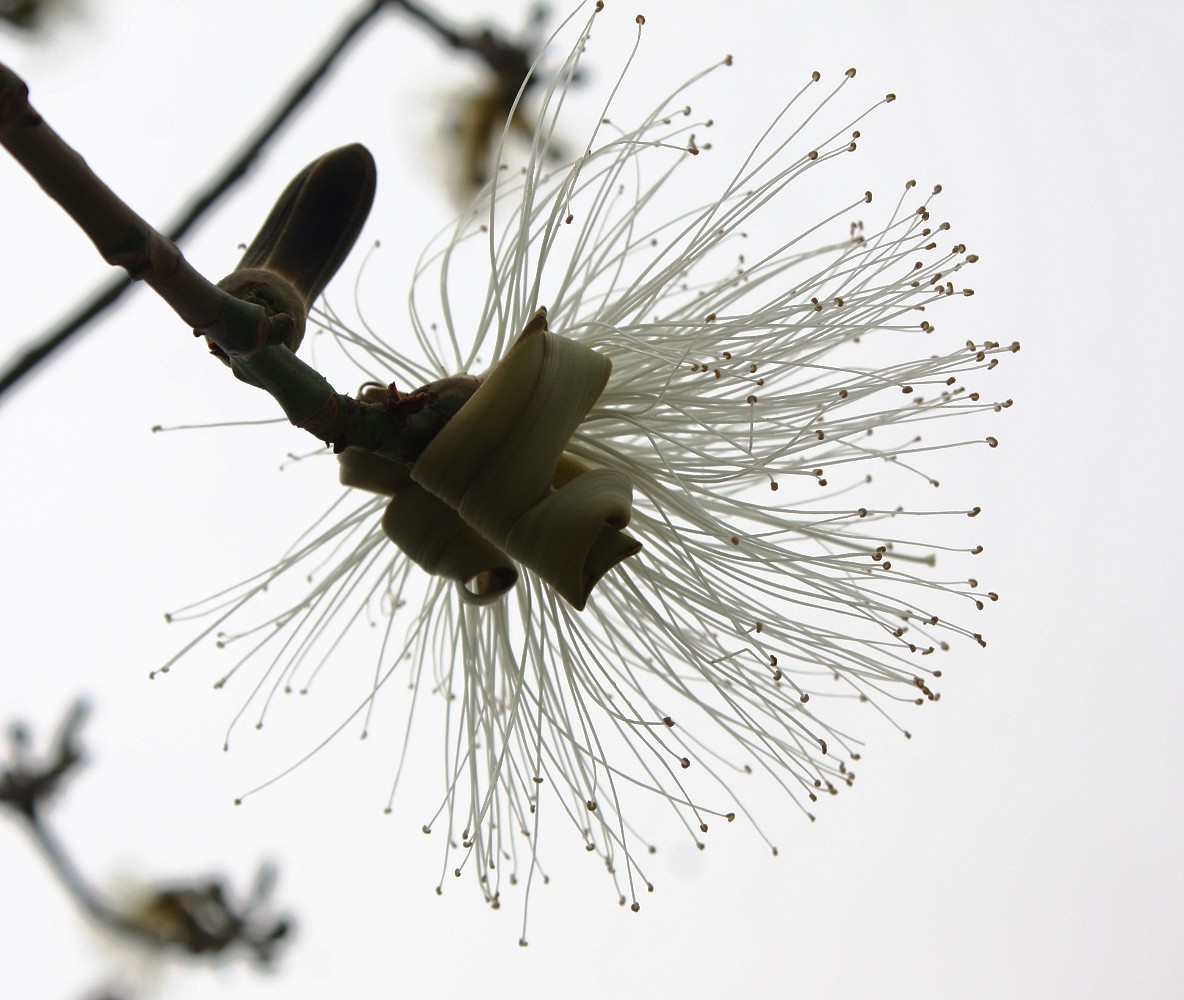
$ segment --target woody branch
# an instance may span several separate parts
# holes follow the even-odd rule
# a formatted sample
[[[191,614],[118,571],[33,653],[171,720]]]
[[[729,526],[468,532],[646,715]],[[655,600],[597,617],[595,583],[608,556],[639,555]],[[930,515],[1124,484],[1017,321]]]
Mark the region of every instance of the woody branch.
[[[84,159],[45,122],[29,102],[27,85],[9,68],[0,63],[0,143],[78,224],[108,263],[125,269],[132,280],[144,280],[243,380],[266,390],[275,398],[290,421],[340,451],[353,446],[411,463],[475,388],[475,380],[428,385],[405,397],[391,392],[383,402],[364,402],[336,392],[325,377],[295,356],[308,308],[352,247],[373,197],[373,161],[362,146],[350,146],[331,152],[302,172],[285,191],[237,270],[220,284],[235,288],[235,294],[211,282],[190,265],[175,244],[160,234],[96,176]]]

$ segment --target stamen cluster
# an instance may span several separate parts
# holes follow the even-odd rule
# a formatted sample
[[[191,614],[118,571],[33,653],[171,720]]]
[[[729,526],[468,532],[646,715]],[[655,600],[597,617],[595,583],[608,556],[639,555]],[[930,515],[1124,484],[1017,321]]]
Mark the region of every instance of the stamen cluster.
[[[473,869],[487,901],[498,906],[503,887],[538,871],[539,812],[565,814],[587,851],[602,858],[626,906],[650,885],[641,863],[649,842],[626,819],[628,803],[656,794],[700,845],[712,822],[750,816],[740,795],[745,773],[762,772],[812,819],[817,798],[852,783],[862,744],[844,728],[865,702],[896,723],[902,705],[938,700],[941,654],[959,640],[986,645],[979,631],[960,623],[995,599],[961,568],[981,547],[929,527],[974,518],[980,508],[938,509],[884,502],[885,488],[937,482],[928,469],[942,449],[997,445],[973,420],[1012,405],[983,395],[977,381],[1019,344],[947,342],[934,314],[972,294],[963,273],[978,260],[934,213],[940,184],[922,198],[913,180],[883,214],[869,192],[859,192],[810,227],[753,253],[744,226],[782,215],[804,176],[856,150],[864,111],[835,131],[819,125],[856,73],[850,69],[831,90],[811,73],[715,198],[670,211],[668,194],[693,189],[706,121],[693,116],[682,86],[631,129],[600,121],[582,157],[557,170],[549,156],[563,100],[588,38],[590,21],[547,88],[527,167],[495,176],[484,202],[424,252],[411,293],[411,343],[389,344],[371,330],[352,330],[327,310],[316,317],[340,347],[382,382],[412,385],[496,365],[542,306],[552,330],[610,359],[609,383],[571,436],[565,451],[584,467],[624,472],[633,488],[631,531],[643,548],[604,576],[579,612],[529,569],[500,599],[481,606],[461,599],[456,581],[426,575],[391,546],[380,525],[385,498],[345,499],[270,570],[185,614],[220,612],[208,635],[279,579],[322,566],[309,592],[266,624],[232,637],[264,636],[239,665],[280,647],[259,697],[300,685],[368,609],[384,620],[379,666],[365,705],[391,677],[443,696],[447,722],[444,789],[424,832],[442,828],[443,877]]]

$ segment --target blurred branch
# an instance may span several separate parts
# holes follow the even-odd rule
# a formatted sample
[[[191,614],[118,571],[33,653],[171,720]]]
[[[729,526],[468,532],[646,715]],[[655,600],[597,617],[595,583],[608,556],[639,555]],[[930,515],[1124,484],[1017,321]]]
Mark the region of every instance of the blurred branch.
[[[29,755],[29,735],[24,726],[18,723],[10,726],[9,737],[12,765],[0,773],[0,803],[14,809],[30,822],[37,822],[39,805],[56,795],[64,778],[84,760],[78,741],[78,734],[90,708],[85,701],[79,700],[71,707],[60,726],[53,744],[53,752],[45,761],[35,762]]]
[[[437,35],[450,47],[475,54],[498,79],[510,82],[515,93],[530,81],[529,71],[534,59],[533,47],[529,47],[522,42],[510,42],[489,28],[470,33],[463,33],[449,26],[412,0],[394,0],[394,3]],[[535,23],[541,21],[545,13],[545,7],[536,6],[530,19]]]
[[[9,24],[18,29],[31,32],[39,29],[46,17],[47,9],[53,5],[49,0],[0,0],[0,22]]]
[[[0,772],[0,806],[7,806],[25,821],[25,825],[67,892],[90,918],[112,934],[133,939],[152,950],[178,950],[193,956],[219,956],[237,946],[247,951],[255,961],[267,966],[274,960],[278,947],[291,933],[289,918],[267,918],[263,913],[275,884],[274,868],[262,865],[254,887],[242,907],[230,899],[224,881],[214,877],[148,886],[139,899],[123,907],[103,899],[83,878],[43,818],[44,805],[59,794],[63,781],[85,759],[77,736],[89,709],[81,700],[69,710],[45,759],[36,760],[30,755],[28,731],[18,723],[10,728],[11,764]]]

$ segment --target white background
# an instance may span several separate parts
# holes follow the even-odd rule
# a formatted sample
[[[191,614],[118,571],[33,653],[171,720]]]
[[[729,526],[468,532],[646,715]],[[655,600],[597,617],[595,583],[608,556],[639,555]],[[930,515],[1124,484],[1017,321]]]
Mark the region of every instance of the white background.
[[[1175,995],[1184,974],[1179,715],[1184,688],[1179,622],[1181,360],[1180,21],[1171,4],[856,2],[643,0],[648,23],[621,121],[727,51],[737,63],[696,105],[719,122],[714,156],[739,155],[812,68],[834,79],[854,64],[862,107],[892,89],[900,99],[864,129],[857,183],[891,195],[906,177],[942,182],[955,233],[983,257],[957,322],[967,339],[1023,340],[992,388],[1018,402],[991,426],[1002,447],[944,464],[981,506],[982,576],[1003,598],[983,623],[988,650],[961,650],[945,670],[942,702],[908,718],[912,742],[874,726],[856,788],[827,803],[813,826],[779,813],[778,859],[737,822],[699,854],[669,829],[651,869],[659,888],[636,916],[619,908],[606,878],[565,830],[543,843],[553,881],[531,897],[530,948],[518,949],[519,900],[491,913],[463,880],[434,895],[441,852],[418,832],[437,786],[427,717],[424,760],[393,817],[381,814],[401,729],[396,705],[364,744],[351,731],[279,784],[235,810],[232,797],[271,775],[335,721],[337,691],[280,706],[274,732],[244,729],[227,755],[221,735],[247,689],[210,691],[227,658],[205,646],[156,683],[146,676],[190,635],[160,615],[267,565],[337,492],[317,461],[276,470],[286,451],[307,446],[290,427],[150,434],[151,424],[269,416],[268,401],[233,381],[144,289],[0,406],[0,720],[29,719],[43,737],[79,693],[96,703],[85,737],[94,759],[51,816],[84,871],[110,892],[129,881],[219,871],[244,886],[263,856],[280,865],[279,900],[298,915],[299,935],[276,973],[170,966],[152,987],[168,998],[457,996],[1162,997]],[[0,34],[0,55],[30,82],[35,105],[148,220],[164,221],[229,152],[352,8],[348,2],[108,0],[61,21],[41,45]],[[384,332],[397,337],[409,267],[453,209],[438,178],[447,154],[437,134],[449,99],[477,75],[396,13],[383,18],[267,155],[259,172],[205,222],[184,248],[206,273],[224,274],[287,178],[320,151],[356,138],[377,154],[381,192],[360,244],[384,241],[364,274]],[[0,819],[0,966],[4,996],[72,1000],[134,963],[86,927],[13,820]],[[10,161],[0,157],[0,353],[14,350],[105,276],[94,250]],[[627,52],[634,10],[611,0],[589,51],[585,109],[602,101]],[[518,23],[517,5],[439,2],[441,13]],[[331,295],[350,308],[356,256]]]

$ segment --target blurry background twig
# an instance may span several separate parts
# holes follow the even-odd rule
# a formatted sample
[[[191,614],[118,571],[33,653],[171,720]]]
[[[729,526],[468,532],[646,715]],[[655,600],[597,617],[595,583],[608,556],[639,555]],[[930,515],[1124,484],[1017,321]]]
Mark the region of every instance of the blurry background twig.
[[[0,0],[0,21],[23,31],[34,31],[41,27],[45,19],[55,4],[55,0]]]
[[[88,705],[80,700],[69,709],[48,751],[39,757],[32,754],[30,734],[22,724],[12,724],[9,733],[10,763],[0,771],[0,804],[18,815],[69,895],[97,925],[110,934],[131,940],[148,950],[214,958],[239,950],[264,968],[274,963],[280,945],[291,935],[292,923],[288,916],[272,917],[265,913],[275,882],[275,871],[270,865],[262,864],[253,887],[242,904],[232,898],[223,879],[215,876],[146,884],[132,901],[120,905],[105,898],[87,882],[47,823],[45,812],[49,802],[60,794],[64,783],[85,759],[78,733],[88,713]]]

